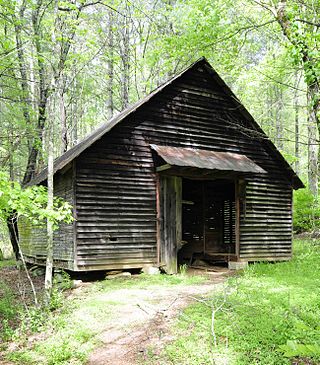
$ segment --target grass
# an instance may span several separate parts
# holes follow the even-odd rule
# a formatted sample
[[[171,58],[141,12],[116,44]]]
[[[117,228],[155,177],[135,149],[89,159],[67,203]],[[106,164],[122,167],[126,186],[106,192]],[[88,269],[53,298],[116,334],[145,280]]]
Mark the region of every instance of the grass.
[[[16,299],[14,294],[8,285],[7,286],[4,282],[0,282],[0,350],[1,348],[1,343],[8,340],[12,337],[13,333],[13,324],[17,315],[21,309],[21,305]],[[3,268],[10,267],[15,265],[15,260],[0,260],[0,269]]]
[[[259,263],[251,265],[244,272],[242,276],[230,279],[223,290],[212,294],[211,298],[202,298],[203,302],[197,302],[187,308],[181,316],[174,330],[177,339],[166,346],[165,350],[159,354],[150,349],[147,364],[177,364],[181,365],[226,364],[245,365],[250,364],[273,365],[281,365],[292,364],[293,359],[310,359],[306,363],[320,364],[320,245],[309,241],[295,241],[294,250],[294,257],[292,261],[277,263]],[[217,339],[217,344],[215,347],[211,330],[212,310],[221,307],[215,314],[214,329]]]
[[[46,326],[42,327],[40,323],[38,328],[42,333],[36,336],[33,344],[27,341],[29,336],[28,331],[29,327],[19,332],[19,350],[11,352],[6,355],[7,360],[23,365],[35,364],[52,365],[64,365],[68,364],[77,365],[85,364],[89,354],[98,344],[97,335],[107,329],[110,318],[116,318],[119,306],[126,305],[130,295],[130,290],[139,289],[156,289],[157,287],[193,284],[203,282],[206,278],[194,276],[178,275],[174,276],[162,275],[140,275],[129,278],[121,278],[110,280],[106,280],[83,287],[80,294],[68,299],[59,310],[52,313],[46,313]],[[34,319],[42,318],[43,313],[35,312]],[[25,344],[20,340],[23,335],[25,336]]]
[[[167,345],[160,354],[153,347],[148,350],[146,364],[166,365],[170,364],[189,365],[219,364],[238,365],[256,364],[267,365],[292,365],[292,359],[309,359],[315,364],[320,364],[320,245],[310,241],[295,241],[293,261],[274,263],[259,263],[251,265],[239,276],[230,278],[224,288],[215,292],[209,298],[201,298],[182,313],[173,329],[176,339]],[[49,312],[30,310],[17,333],[10,332],[10,321],[23,310],[15,302],[11,290],[0,285],[0,291],[5,294],[0,297],[0,313],[7,321],[4,340],[11,338],[17,341],[18,349],[7,354],[7,359],[21,365],[39,364],[50,365],[61,365],[66,364],[81,365],[86,363],[89,354],[99,344],[97,335],[107,329],[111,320],[116,318],[119,307],[127,304],[129,298],[135,295],[135,290],[196,284],[205,281],[202,277],[182,275],[141,275],[136,277],[107,280],[84,286],[78,294],[68,298],[57,311]],[[214,326],[217,343],[214,347],[211,325],[212,309],[217,309]],[[28,341],[31,329],[37,333],[33,342]]]
[[[16,265],[16,261],[13,259],[7,259],[3,260],[0,260],[0,269],[2,268],[14,266]]]

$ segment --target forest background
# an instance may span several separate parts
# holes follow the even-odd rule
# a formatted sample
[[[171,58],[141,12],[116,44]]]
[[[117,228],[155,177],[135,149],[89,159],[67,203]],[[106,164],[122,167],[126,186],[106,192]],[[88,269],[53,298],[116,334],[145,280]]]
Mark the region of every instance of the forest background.
[[[142,97],[200,57],[204,55],[243,103],[309,188],[295,193],[295,208],[294,227],[296,231],[315,230],[320,227],[320,208],[318,202],[318,175],[320,114],[320,0],[214,0],[122,0],[66,0],[0,0],[0,167],[8,176],[7,182],[14,181],[25,184],[47,164],[49,148],[56,158],[76,144],[99,124],[107,121],[131,103]],[[5,235],[6,227],[3,223],[1,236]]]

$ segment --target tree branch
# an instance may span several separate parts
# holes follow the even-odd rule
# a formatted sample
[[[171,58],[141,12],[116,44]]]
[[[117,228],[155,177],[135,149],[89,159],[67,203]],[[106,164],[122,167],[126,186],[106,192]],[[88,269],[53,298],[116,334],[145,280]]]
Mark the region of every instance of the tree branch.
[[[206,46],[206,47],[211,46],[218,43],[228,40],[232,38],[238,34],[244,31],[249,31],[257,29],[265,26],[276,22],[276,19],[272,19],[268,21],[260,24],[255,24],[239,28],[234,32],[233,33],[221,38],[214,42]]]
[[[314,26],[318,28],[320,28],[320,23],[315,23],[308,20],[300,19],[295,19],[293,20],[299,22]]]

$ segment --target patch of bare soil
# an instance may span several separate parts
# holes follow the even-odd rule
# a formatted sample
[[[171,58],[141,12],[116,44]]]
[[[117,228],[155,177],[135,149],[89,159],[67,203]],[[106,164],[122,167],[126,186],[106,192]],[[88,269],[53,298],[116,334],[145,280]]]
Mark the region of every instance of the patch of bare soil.
[[[315,362],[311,361],[311,359],[299,357],[300,358],[296,358],[292,361],[292,365],[318,365]]]
[[[151,347],[156,348],[156,351],[160,353],[166,343],[174,339],[174,335],[171,330],[172,324],[184,308],[194,300],[193,297],[205,295],[216,289],[218,285],[222,284],[231,273],[226,268],[218,268],[214,271],[208,272],[207,273],[209,279],[206,283],[181,286],[163,287],[153,289],[132,289],[128,295],[128,290],[116,291],[114,299],[112,293],[108,299],[111,300],[116,300],[119,295],[127,295],[127,304],[120,307],[117,313],[117,317],[110,320],[106,325],[105,330],[98,335],[98,340],[102,343],[91,355],[87,365],[129,365],[138,364],[140,359],[144,359],[147,350]],[[192,274],[203,273],[203,270],[193,270]]]
[[[32,289],[31,288],[30,283],[24,270],[23,269],[19,270],[14,266],[5,267],[0,269],[0,274],[1,282],[10,288],[13,294],[17,297],[23,297],[27,304],[33,301]],[[36,289],[36,291],[40,293],[43,289],[44,285],[44,276],[42,275],[40,276],[32,277],[32,280]]]

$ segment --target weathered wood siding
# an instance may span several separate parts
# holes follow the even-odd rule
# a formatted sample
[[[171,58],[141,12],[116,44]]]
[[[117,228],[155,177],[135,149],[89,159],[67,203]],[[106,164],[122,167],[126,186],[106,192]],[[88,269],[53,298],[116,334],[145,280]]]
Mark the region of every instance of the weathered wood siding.
[[[177,273],[178,266],[177,265],[177,260],[178,248],[181,244],[182,236],[182,229],[181,225],[182,221],[182,180],[180,177],[168,176],[161,176],[160,181],[160,192],[159,190],[160,198],[160,239],[159,243],[161,244],[161,263],[164,265],[166,273],[171,274]]]
[[[245,209],[241,212],[240,227],[240,257],[244,259],[271,260],[291,258],[292,232],[292,189],[281,178],[281,171],[278,169],[278,176],[274,173],[270,173],[268,177],[264,179],[258,176],[249,180],[246,190],[246,200]]]
[[[38,226],[30,224],[31,223],[23,219],[19,223],[19,236],[22,250],[28,261],[40,264],[45,264],[46,256],[46,246],[47,242],[46,225]],[[54,233],[54,240],[53,253],[55,266],[74,270],[74,224],[68,224],[62,223]],[[70,169],[62,175],[60,174],[56,174],[54,180],[54,194],[64,199],[73,205],[74,203],[73,176],[73,170],[71,166]]]
[[[156,203],[155,178],[152,161],[148,146],[141,138],[131,138],[126,132],[118,134],[111,131],[107,137],[97,142],[77,159],[76,189],[77,199],[77,261],[78,269],[91,269],[140,267],[144,264],[154,264],[156,260]]]
[[[268,259],[285,259],[291,256],[291,184],[285,176],[284,167],[264,141],[265,136],[253,130],[252,126],[239,112],[239,108],[230,97],[225,94],[219,85],[214,85],[211,77],[200,68],[187,71],[181,78],[176,80],[153,99],[117,125],[103,137],[82,153],[77,159],[76,185],[77,205],[77,257],[78,269],[89,269],[127,267],[140,267],[144,264],[157,262],[156,205],[156,176],[152,153],[149,144],[154,144],[205,149],[216,151],[229,151],[246,155],[268,172],[265,176],[252,176],[247,179],[246,200],[240,215],[240,257],[247,260]]]

